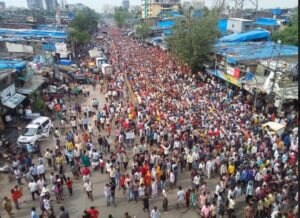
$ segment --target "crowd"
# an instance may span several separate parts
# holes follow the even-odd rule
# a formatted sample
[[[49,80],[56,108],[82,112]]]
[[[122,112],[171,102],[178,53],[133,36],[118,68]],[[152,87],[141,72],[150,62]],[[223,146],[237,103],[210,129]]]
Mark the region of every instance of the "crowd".
[[[231,218],[236,217],[237,210],[243,209],[244,218],[260,217],[289,218],[298,217],[298,116],[295,110],[287,111],[284,117],[278,117],[275,112],[269,113],[255,110],[251,102],[239,91],[204,73],[193,74],[189,68],[158,48],[152,47],[124,36],[116,29],[110,29],[108,33],[110,49],[110,63],[116,68],[113,77],[101,80],[99,93],[104,94],[106,102],[102,108],[95,98],[90,103],[82,104],[77,99],[68,108],[58,99],[54,99],[49,110],[55,110],[52,105],[61,104],[65,114],[65,119],[70,121],[72,129],[63,132],[57,127],[54,133],[56,141],[54,149],[49,149],[35,163],[29,155],[15,162],[16,167],[23,160],[28,171],[26,178],[33,201],[39,195],[41,213],[49,218],[53,213],[49,197],[53,194],[57,202],[64,203],[64,184],[70,196],[73,194],[73,180],[81,180],[88,199],[94,201],[93,192],[94,186],[90,180],[93,169],[107,175],[107,182],[103,191],[106,207],[113,206],[117,208],[116,191],[121,189],[126,196],[128,201],[143,202],[143,210],[149,214],[151,218],[161,218],[160,210],[168,211],[171,204],[175,204],[177,209],[184,207],[192,208],[203,218],[222,217],[226,215]],[[260,125],[269,121],[279,122],[286,126],[284,133],[269,135]],[[16,209],[20,208],[17,201],[22,197],[22,190],[18,187],[23,185],[21,171],[15,167],[15,174],[18,184],[11,192]],[[190,176],[190,183],[186,186],[179,185],[179,174],[187,172]],[[94,207],[85,210],[82,217],[98,217],[99,211]],[[149,209],[149,199],[163,198],[162,206],[155,205],[153,209]],[[10,215],[12,208],[10,200],[7,196],[2,203],[4,208]],[[168,194],[174,190],[178,193],[176,202],[169,201]],[[69,217],[67,208],[62,207],[60,217]],[[70,168],[75,178],[65,177],[65,170]],[[213,189],[207,184],[216,179],[217,183]],[[32,208],[31,217],[36,218],[36,209]],[[50,175],[45,175],[45,168],[51,169]],[[131,217],[126,212],[123,217]],[[130,96],[136,98],[131,101]]]

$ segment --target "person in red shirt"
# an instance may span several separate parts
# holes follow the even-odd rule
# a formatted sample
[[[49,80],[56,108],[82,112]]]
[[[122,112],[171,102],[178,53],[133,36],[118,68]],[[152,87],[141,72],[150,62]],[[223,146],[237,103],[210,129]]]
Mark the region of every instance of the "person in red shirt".
[[[81,171],[81,172],[84,182],[87,178],[88,180],[90,176],[91,174],[91,173],[90,169],[86,166],[84,166]]]
[[[69,191],[70,196],[72,196],[73,192],[73,181],[69,178],[71,177],[67,177],[67,179],[66,184]]]
[[[99,216],[99,212],[96,208],[95,210],[95,207],[91,206],[90,209],[87,210],[87,212],[90,216],[90,218],[98,218]]]
[[[19,199],[21,196],[21,192],[19,190],[15,189],[11,189],[11,198],[15,205],[15,207],[18,211],[20,209],[19,204]]]

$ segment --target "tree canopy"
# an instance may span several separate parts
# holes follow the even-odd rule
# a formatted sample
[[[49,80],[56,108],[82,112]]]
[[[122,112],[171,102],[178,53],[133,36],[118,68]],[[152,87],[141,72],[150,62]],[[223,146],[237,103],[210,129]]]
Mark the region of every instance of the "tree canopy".
[[[216,23],[216,18],[212,16],[207,16],[200,19],[192,19],[190,16],[186,21],[176,22],[178,23],[174,26],[173,33],[168,40],[168,46],[173,54],[181,60],[189,65],[193,71],[196,71],[203,66],[203,65],[208,59],[209,55],[212,51],[212,46],[219,34]]]
[[[89,8],[85,8],[83,9],[78,11],[75,17],[69,26],[69,33],[71,41],[73,41],[80,44],[84,44],[88,42],[92,33],[94,33],[97,29],[98,22],[100,17],[98,13],[97,13],[93,10]]]
[[[144,21],[145,22],[143,22],[136,26],[136,29],[135,27],[136,34],[135,34],[137,37],[144,38],[148,37],[150,34],[150,26],[152,26],[148,23]]]
[[[280,41],[284,44],[294,45],[297,46],[299,45],[298,34],[298,11],[293,17],[292,15],[292,19],[289,25],[283,29],[277,31],[272,34],[272,40],[275,41],[282,40]]]
[[[127,10],[122,8],[123,7],[117,7],[116,9],[115,7],[114,15],[114,19],[116,23],[119,28],[122,28],[125,22],[125,20],[130,18],[131,16],[131,15]]]

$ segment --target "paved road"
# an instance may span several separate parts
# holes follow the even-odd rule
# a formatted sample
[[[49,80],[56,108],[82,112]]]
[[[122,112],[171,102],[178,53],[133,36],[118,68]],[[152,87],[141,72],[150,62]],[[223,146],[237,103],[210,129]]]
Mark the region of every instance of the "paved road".
[[[122,191],[117,191],[116,198],[117,207],[106,207],[104,202],[103,189],[108,180],[108,176],[99,172],[93,172],[91,181],[94,186],[94,203],[87,199],[82,187],[83,183],[79,180],[74,182],[74,195],[70,197],[66,194],[63,204],[54,204],[56,215],[60,205],[63,205],[67,208],[72,218],[80,217],[84,209],[94,206],[100,211],[100,218],[106,217],[110,214],[117,218],[123,217],[124,212],[128,211],[131,215],[135,215],[138,218],[144,218],[148,217],[147,213],[142,211],[142,200],[137,203],[133,202],[127,202],[126,196],[124,196]],[[167,190],[169,201],[169,212],[160,212],[163,218],[193,218],[199,217],[197,209],[188,209],[184,208],[180,209],[176,209],[176,197],[177,189],[172,190]],[[31,207],[39,208],[38,201],[33,202],[26,187],[24,187],[24,196],[22,200],[21,207],[19,211],[14,210],[14,217],[29,217]],[[98,98],[101,109],[105,103],[104,95],[99,94],[99,86],[94,91],[91,86],[87,86],[90,91],[90,96],[87,98],[81,98],[77,100],[81,105],[90,104],[92,98]],[[15,185],[8,182],[7,177],[2,175],[0,178],[0,196],[2,197],[6,195],[9,196],[9,190]],[[190,176],[188,172],[184,172],[183,174],[179,174],[179,181],[177,185],[182,185],[182,187],[186,187],[190,186]],[[42,150],[45,151],[47,147],[54,149],[54,139],[52,135],[51,137],[41,143]],[[150,200],[150,208],[156,205],[162,211],[162,200],[160,196],[158,198]],[[208,185],[211,190],[214,190],[217,181],[217,177],[208,181]],[[70,170],[67,166],[66,176],[71,176]],[[5,217],[1,206],[0,215]],[[67,107],[70,105],[70,101],[66,99]],[[240,211],[237,217],[242,217]],[[72,98],[71,102],[74,103],[76,100]],[[95,127],[96,135],[99,133]],[[50,170],[47,171],[49,177]],[[240,201],[237,206],[239,208]],[[57,127],[57,122],[55,122],[55,123]],[[53,193],[52,195],[54,199]]]

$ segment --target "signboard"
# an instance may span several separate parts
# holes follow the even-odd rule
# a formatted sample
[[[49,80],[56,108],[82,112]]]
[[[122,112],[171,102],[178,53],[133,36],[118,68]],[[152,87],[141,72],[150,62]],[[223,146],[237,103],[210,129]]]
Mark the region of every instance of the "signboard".
[[[6,47],[8,52],[23,53],[33,53],[33,47],[31,46],[21,44],[13,43],[6,42]]]
[[[9,86],[1,92],[1,103],[3,104],[5,102],[14,95],[16,94],[16,91],[15,84],[12,84]]]
[[[227,66],[227,74],[228,74],[237,78],[241,77],[240,76],[240,69],[236,68],[234,68]]]
[[[66,43],[55,43],[55,49],[56,53],[67,53],[68,51],[67,52],[67,47]]]
[[[219,70],[210,69],[206,69],[206,73],[207,72],[212,75],[216,76],[237,86],[240,87],[241,84],[240,83],[239,79],[236,78]]]

